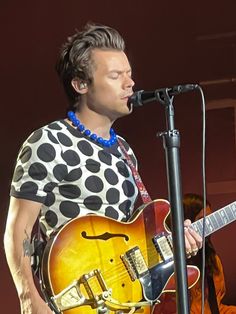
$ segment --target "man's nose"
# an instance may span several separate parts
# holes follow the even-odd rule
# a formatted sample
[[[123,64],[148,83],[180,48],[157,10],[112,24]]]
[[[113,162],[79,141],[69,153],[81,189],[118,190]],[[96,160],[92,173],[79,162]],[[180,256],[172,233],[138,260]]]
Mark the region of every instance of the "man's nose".
[[[134,80],[129,76],[127,76],[125,80],[125,84],[124,82],[125,88],[132,88],[135,84]]]

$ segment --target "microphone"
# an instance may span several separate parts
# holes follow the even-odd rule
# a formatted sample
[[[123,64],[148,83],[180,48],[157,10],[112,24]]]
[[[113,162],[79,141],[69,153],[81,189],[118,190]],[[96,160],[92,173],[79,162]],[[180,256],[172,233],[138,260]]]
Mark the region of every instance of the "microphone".
[[[187,84],[185,85],[177,85],[171,88],[165,88],[159,89],[152,91],[146,91],[142,90],[134,92],[134,94],[133,95],[129,97],[129,104],[134,104],[132,105],[136,107],[141,106],[146,103],[154,101],[158,101],[162,102],[164,99],[163,100],[164,91],[166,91],[170,97],[183,93],[187,92],[192,91],[198,88],[200,86],[197,84]]]

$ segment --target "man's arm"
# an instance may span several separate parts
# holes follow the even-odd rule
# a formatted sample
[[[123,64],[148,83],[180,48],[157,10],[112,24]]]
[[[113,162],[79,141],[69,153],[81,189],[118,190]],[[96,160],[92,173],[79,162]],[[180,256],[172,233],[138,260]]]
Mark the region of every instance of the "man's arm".
[[[7,260],[17,291],[19,297],[22,314],[51,314],[52,312],[40,296],[35,286],[31,269],[31,257],[30,242],[32,229],[39,213],[41,207],[40,203],[27,200],[19,199],[12,197],[10,203],[5,232],[4,237],[4,243]]]

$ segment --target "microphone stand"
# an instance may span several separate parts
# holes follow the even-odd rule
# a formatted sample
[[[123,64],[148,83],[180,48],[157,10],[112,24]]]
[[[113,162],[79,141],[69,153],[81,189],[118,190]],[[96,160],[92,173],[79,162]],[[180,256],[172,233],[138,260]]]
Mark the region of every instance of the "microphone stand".
[[[184,231],[183,205],[182,202],[182,191],[180,175],[180,160],[179,156],[180,142],[180,136],[179,131],[174,128],[174,118],[173,95],[171,98],[168,92],[168,88],[157,91],[156,96],[159,102],[165,106],[166,123],[167,131],[158,133],[157,136],[163,137],[163,145],[165,152],[168,186],[168,191],[171,210],[172,230],[172,235],[174,258],[176,293],[177,309],[177,313],[182,314],[189,314],[188,290],[187,281],[187,274],[185,250]]]

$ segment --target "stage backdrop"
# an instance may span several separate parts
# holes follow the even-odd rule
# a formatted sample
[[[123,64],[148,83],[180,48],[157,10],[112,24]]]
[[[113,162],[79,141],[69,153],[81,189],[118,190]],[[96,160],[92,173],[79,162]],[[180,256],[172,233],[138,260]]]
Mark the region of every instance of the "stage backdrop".
[[[148,0],[132,1],[87,1],[75,0],[61,1],[57,0],[35,2],[27,0],[22,2],[2,0],[0,4],[1,42],[1,127],[0,138],[1,148],[0,171],[1,195],[1,228],[0,237],[3,237],[9,197],[9,188],[16,156],[22,142],[33,130],[50,121],[64,117],[67,105],[65,96],[54,71],[54,65],[60,46],[68,36],[88,21],[111,25],[119,30],[126,40],[128,53],[133,69],[133,76],[136,83],[135,89],[153,90],[158,88],[187,83],[201,83],[207,100],[206,113],[206,178],[208,198],[215,210],[236,199],[235,138],[235,117],[236,99],[235,94],[236,56],[235,49],[236,37],[235,0],[218,2],[211,0],[201,0],[191,5],[187,0],[181,2]],[[130,142],[139,160],[139,169],[147,188],[153,198],[168,198],[165,161],[165,154],[161,138],[157,137],[157,133],[166,130],[164,109],[160,103],[152,103],[137,109],[129,116],[117,122],[115,126],[118,132]],[[181,169],[183,193],[191,192],[202,193],[202,116],[201,98],[199,92],[192,92],[184,95],[176,96],[174,101],[175,115],[175,126],[181,133]],[[225,302],[229,304],[236,304],[236,294],[235,285],[236,277],[234,243],[236,222],[214,234],[213,240],[224,266],[227,290]],[[1,239],[0,252],[0,287],[1,313],[20,313],[17,297],[6,263]]]

